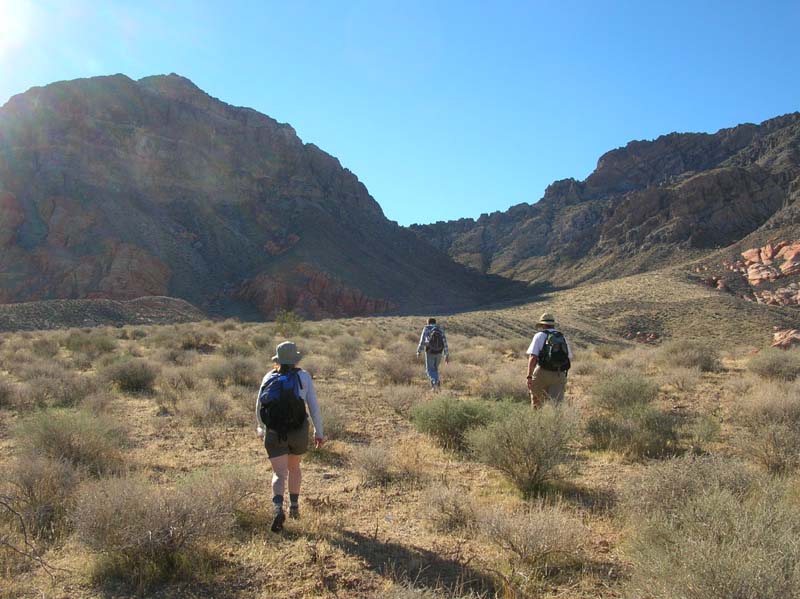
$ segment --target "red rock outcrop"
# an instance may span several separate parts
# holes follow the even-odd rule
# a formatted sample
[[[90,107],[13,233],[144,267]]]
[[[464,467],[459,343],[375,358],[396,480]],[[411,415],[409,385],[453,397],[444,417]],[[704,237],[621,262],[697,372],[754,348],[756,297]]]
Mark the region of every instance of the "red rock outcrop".
[[[15,239],[17,228],[21,225],[24,220],[24,212],[22,207],[13,194],[0,191],[0,248],[4,248],[10,245]]]
[[[776,347],[782,349],[788,349],[796,345],[800,345],[800,329],[788,329],[786,330],[781,330],[774,332],[773,337],[772,347]]]
[[[332,278],[329,274],[318,271],[306,264],[300,264],[286,277],[274,277],[264,273],[244,282],[236,293],[238,297],[254,304],[263,316],[269,318],[282,310],[289,310],[309,315],[315,318],[381,314],[397,308],[396,304],[386,300],[367,297],[362,291],[348,287]]]

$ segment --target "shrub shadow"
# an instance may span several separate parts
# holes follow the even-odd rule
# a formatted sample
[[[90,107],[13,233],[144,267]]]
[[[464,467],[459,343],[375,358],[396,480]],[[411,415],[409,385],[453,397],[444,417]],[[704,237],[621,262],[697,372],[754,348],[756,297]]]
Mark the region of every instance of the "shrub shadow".
[[[411,582],[416,588],[423,587],[438,591],[445,590],[449,594],[460,595],[472,592],[482,595],[495,596],[499,589],[490,577],[469,566],[468,563],[444,557],[432,551],[388,542],[356,532],[345,530],[331,542],[347,553],[365,561],[371,570],[400,582]]]

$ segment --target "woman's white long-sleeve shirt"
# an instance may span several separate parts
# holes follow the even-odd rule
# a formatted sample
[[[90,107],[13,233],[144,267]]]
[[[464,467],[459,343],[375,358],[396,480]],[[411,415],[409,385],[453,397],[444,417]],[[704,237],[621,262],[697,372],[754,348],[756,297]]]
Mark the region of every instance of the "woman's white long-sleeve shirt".
[[[308,372],[298,368],[298,377],[300,381],[300,390],[299,395],[305,401],[309,415],[313,424],[315,437],[320,438],[324,438],[321,414],[312,377]],[[270,371],[263,378],[256,400],[256,419],[258,424],[264,425],[260,418],[260,405],[259,398],[261,390],[270,379],[281,375],[278,371]]]

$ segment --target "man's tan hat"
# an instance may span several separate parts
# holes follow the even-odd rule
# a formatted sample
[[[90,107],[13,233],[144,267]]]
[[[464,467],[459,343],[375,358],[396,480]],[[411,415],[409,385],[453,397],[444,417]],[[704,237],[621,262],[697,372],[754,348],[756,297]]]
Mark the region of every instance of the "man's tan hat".
[[[281,364],[295,364],[301,360],[301,354],[297,351],[296,344],[290,341],[286,341],[276,346],[276,355],[272,357],[272,361]]]
[[[558,324],[553,315],[548,312],[544,312],[537,323],[537,325],[542,325],[555,327],[559,325]]]

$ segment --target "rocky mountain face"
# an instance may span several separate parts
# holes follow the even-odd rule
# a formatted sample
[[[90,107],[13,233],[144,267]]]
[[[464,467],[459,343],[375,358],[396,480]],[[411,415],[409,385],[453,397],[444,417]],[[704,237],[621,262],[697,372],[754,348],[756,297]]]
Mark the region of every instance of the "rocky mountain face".
[[[800,113],[794,113],[756,125],[748,124],[710,134],[670,134],[651,141],[635,141],[601,156],[594,172],[584,181],[569,179],[551,183],[540,202],[520,205],[479,218],[412,226],[413,231],[460,262],[478,270],[528,282],[544,281],[557,285],[570,285],[589,280],[598,280],[639,272],[704,255],[752,236],[752,243],[765,243],[768,238],[800,239]]]
[[[119,75],[51,84],[14,97],[0,109],[0,303],[83,298],[123,300],[144,296],[170,296],[185,299],[210,312],[268,317],[285,308],[315,317],[372,314],[398,309],[467,308],[502,293],[499,283],[458,264],[417,235],[388,221],[363,184],[334,158],[313,145],[302,143],[293,129],[251,109],[231,106],[207,95],[188,80],[176,75],[149,77],[137,81]]]

